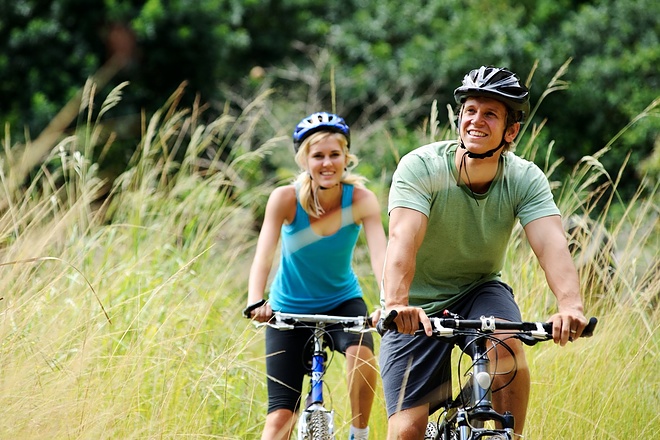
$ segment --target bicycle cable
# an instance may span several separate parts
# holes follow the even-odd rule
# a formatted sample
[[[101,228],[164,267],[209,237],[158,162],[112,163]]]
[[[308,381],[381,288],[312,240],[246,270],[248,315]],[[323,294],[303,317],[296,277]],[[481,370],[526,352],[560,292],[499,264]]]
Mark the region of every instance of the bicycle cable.
[[[487,348],[484,354],[486,356],[493,350],[495,350],[495,360],[490,364],[493,364],[495,373],[489,373],[491,376],[512,374],[511,378],[503,385],[495,389],[492,388],[492,380],[487,388],[493,393],[497,392],[510,385],[515,378],[517,373],[517,362],[513,351],[509,345],[499,338],[489,334],[481,334],[469,332],[465,332],[464,337],[473,336],[473,338],[465,343],[462,352],[465,354],[469,353],[470,347],[475,345],[478,339],[485,339],[493,344]],[[501,345],[510,354],[513,361],[512,367],[509,371],[503,372],[497,372],[497,368],[499,360],[499,355],[496,348]],[[468,374],[475,366],[476,360],[469,356],[471,360],[471,364],[466,368],[462,366],[463,360],[463,356],[459,356],[458,363],[458,387],[462,390],[465,384],[462,382],[461,377]],[[460,371],[466,371],[466,374],[461,374]],[[478,406],[482,401],[474,403]],[[462,392],[459,398],[463,399]],[[506,339],[515,338],[511,336]]]

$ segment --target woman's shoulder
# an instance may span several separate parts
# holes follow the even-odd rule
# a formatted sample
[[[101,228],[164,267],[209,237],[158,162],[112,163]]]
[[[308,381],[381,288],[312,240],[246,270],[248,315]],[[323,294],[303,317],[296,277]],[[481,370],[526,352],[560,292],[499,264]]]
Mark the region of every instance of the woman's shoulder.
[[[357,217],[361,218],[372,213],[380,211],[380,205],[377,197],[374,192],[363,186],[355,186],[353,193],[353,203],[354,209],[357,209],[358,215]]]
[[[268,200],[269,209],[272,213],[274,217],[272,218],[280,218],[283,222],[288,224],[292,222],[295,216],[297,204],[296,190],[294,185],[285,185],[287,186],[276,187],[271,193]]]
[[[296,191],[295,187],[292,183],[291,185],[287,185],[278,187],[273,190],[270,195],[271,199],[283,202],[290,201],[296,201]]]
[[[295,209],[297,201],[296,189],[294,185],[285,185],[287,186],[276,187],[271,193],[268,200],[268,203],[281,210],[285,210],[288,214],[291,209]]]

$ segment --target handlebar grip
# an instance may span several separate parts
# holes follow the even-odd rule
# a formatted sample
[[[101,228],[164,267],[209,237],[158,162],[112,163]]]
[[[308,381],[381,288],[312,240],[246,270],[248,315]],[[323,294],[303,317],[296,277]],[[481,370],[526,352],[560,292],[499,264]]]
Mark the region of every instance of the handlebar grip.
[[[245,318],[250,319],[251,317],[251,312],[262,306],[266,303],[266,299],[262,299],[258,301],[249,305],[244,309],[243,309],[242,313]]]
[[[598,320],[596,317],[591,317],[587,325],[583,330],[581,337],[589,337],[593,336],[593,333],[597,324]],[[552,335],[552,323],[545,323],[543,326],[545,331],[550,335]]]
[[[590,337],[592,336],[598,321],[596,317],[591,317],[587,325],[583,331],[581,337]]]
[[[389,330],[398,331],[397,325],[394,323],[394,319],[398,316],[398,312],[395,310],[391,310],[385,318],[380,318],[376,326],[376,329],[379,334],[382,335]]]

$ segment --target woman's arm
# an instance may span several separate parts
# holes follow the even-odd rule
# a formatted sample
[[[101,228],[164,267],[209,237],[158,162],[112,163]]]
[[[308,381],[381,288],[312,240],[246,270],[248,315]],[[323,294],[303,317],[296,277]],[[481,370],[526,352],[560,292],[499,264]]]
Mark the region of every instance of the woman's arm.
[[[371,265],[374,276],[376,280],[380,285],[382,278],[383,268],[387,241],[382,222],[380,205],[376,196],[373,192],[365,189],[356,190],[354,201],[357,214],[356,222],[360,222],[363,224],[370,255]]]
[[[295,190],[291,187],[279,187],[272,192],[267,203],[264,220],[258,239],[254,259],[250,270],[248,288],[248,305],[256,303],[264,298],[264,294],[279,240],[281,228],[284,223],[292,219],[291,212],[295,212]],[[272,314],[271,307],[267,304],[252,311],[252,318],[262,322],[268,320]]]

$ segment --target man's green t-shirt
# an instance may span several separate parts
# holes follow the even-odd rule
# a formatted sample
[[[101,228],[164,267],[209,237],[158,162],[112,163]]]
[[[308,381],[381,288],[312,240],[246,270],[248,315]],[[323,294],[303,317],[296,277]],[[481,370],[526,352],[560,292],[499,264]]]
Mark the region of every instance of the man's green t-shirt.
[[[496,177],[485,194],[474,194],[463,184],[457,186],[458,172],[454,160],[458,144],[454,141],[444,141],[423,146],[409,153],[402,158],[394,174],[389,196],[389,213],[396,208],[409,208],[423,213],[428,219],[427,231],[417,255],[416,270],[409,294],[410,305],[422,307],[428,313],[443,311],[479,284],[500,279],[508,243],[517,219],[524,226],[535,219],[560,214],[552,195],[547,178],[536,165],[509,152],[501,156]]]

